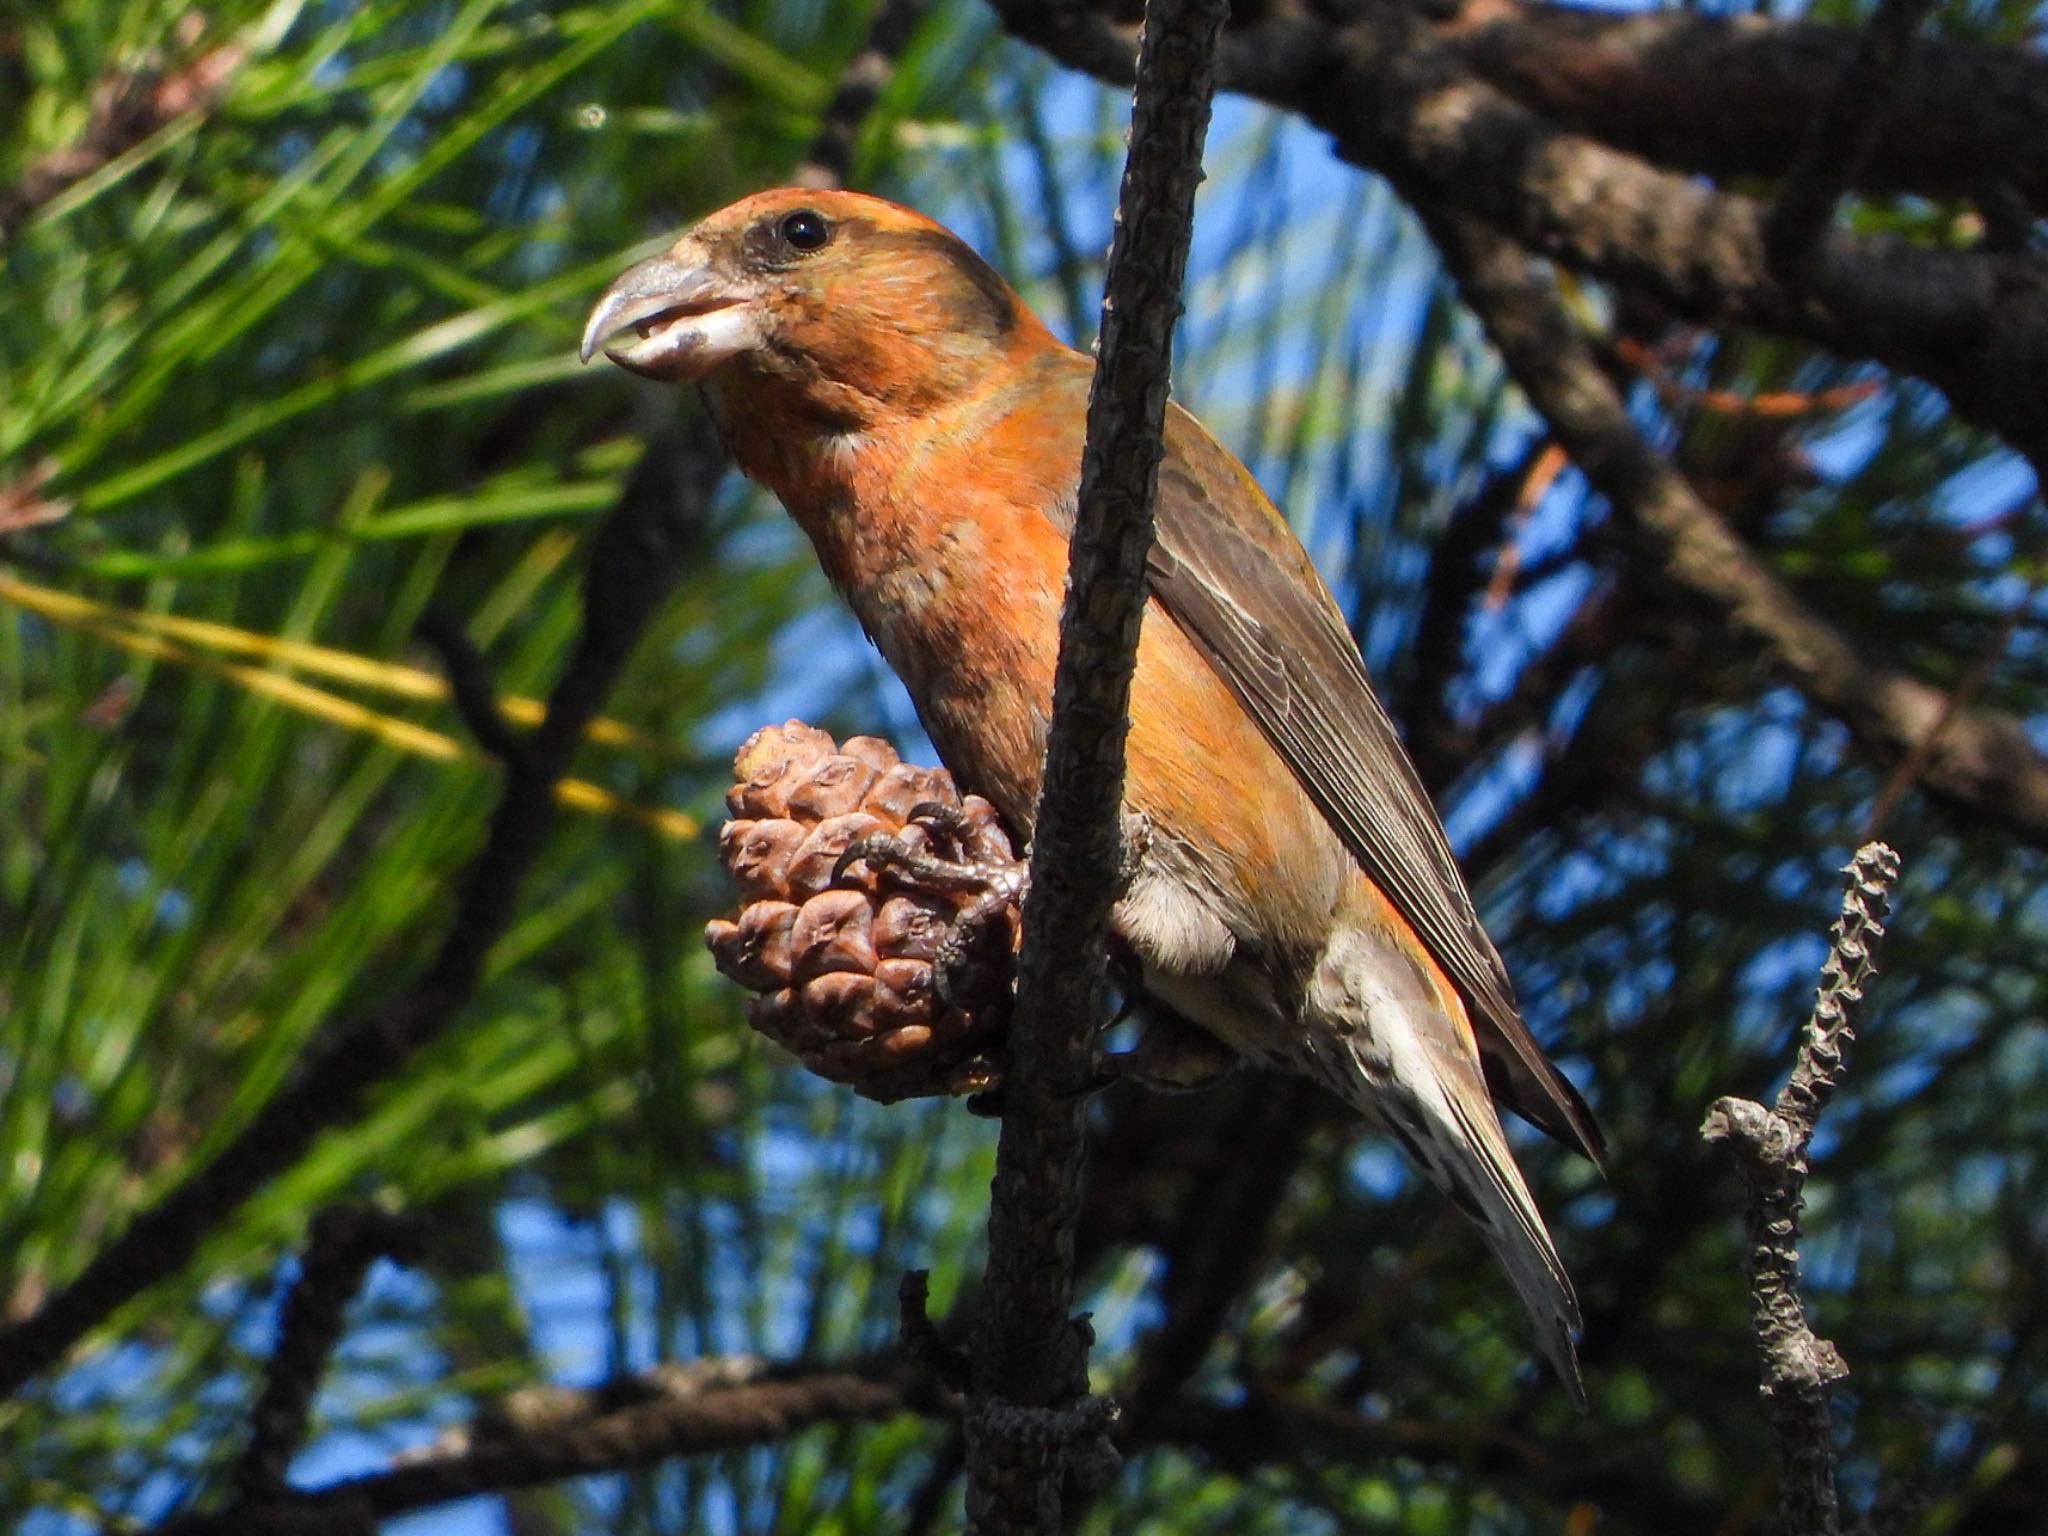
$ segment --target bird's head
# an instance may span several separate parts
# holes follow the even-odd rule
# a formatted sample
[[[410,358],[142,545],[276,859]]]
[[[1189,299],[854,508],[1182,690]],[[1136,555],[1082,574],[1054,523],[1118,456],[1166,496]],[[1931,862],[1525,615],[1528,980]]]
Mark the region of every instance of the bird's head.
[[[704,382],[721,392],[752,384],[801,395],[815,414],[854,423],[880,414],[928,411],[952,393],[970,391],[1005,357],[1052,340],[1000,276],[959,238],[919,213],[877,198],[844,192],[779,189],[750,196],[705,217],[663,252],[628,269],[600,296],[583,333],[581,354],[586,361],[600,348],[617,364],[653,379]]]

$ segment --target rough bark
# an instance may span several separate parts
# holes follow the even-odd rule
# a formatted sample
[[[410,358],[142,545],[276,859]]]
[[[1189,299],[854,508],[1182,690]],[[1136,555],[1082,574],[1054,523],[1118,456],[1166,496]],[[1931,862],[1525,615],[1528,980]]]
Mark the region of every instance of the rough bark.
[[[1084,1091],[1092,1075],[1096,1033],[1104,1022],[1107,925],[1126,846],[1121,809],[1129,693],[1143,603],[1174,329],[1209,111],[1215,41],[1227,10],[1222,0],[1156,0],[1150,5],[1103,309],[1101,359],[1091,394],[1043,791],[1034,826],[1013,1038],[989,1229],[990,1257],[975,1345],[967,1428],[968,1519],[977,1532],[1053,1532],[1059,1530],[1061,1483],[1069,1473],[1100,1480],[1107,1414],[1087,1399],[1086,1324],[1072,1317],[1075,1233],[1082,1198]]]

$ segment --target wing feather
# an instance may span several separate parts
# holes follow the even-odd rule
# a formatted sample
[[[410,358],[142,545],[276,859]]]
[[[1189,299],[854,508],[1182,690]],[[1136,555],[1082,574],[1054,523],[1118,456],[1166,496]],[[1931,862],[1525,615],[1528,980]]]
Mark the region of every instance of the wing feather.
[[[1245,471],[1186,412],[1171,410],[1157,504],[1157,536],[1149,567],[1152,593],[1218,670],[1366,870],[1444,968],[1471,1008],[1488,1080],[1499,1098],[1548,1133],[1600,1163],[1605,1142],[1579,1094],[1542,1052],[1520,1017],[1504,965],[1482,926],[1437,816],[1334,603],[1286,525]],[[1264,527],[1225,515],[1213,499],[1234,489],[1255,499]]]

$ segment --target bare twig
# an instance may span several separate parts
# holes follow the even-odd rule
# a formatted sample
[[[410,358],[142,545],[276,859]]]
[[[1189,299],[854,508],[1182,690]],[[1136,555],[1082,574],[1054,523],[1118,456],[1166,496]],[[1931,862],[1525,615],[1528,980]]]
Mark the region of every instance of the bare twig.
[[[430,966],[392,1002],[336,1024],[243,1130],[208,1163],[139,1216],[69,1284],[51,1294],[34,1313],[0,1331],[0,1396],[57,1362],[84,1333],[149,1286],[187,1263],[204,1237],[248,1197],[303,1154],[321,1130],[352,1118],[370,1086],[392,1075],[457,1016],[474,992],[486,958],[513,918],[519,891],[555,821],[554,784],[565,774],[576,746],[705,524],[709,496],[725,464],[706,423],[699,422],[664,454],[651,454],[628,481],[618,505],[596,536],[586,582],[584,624],[571,657],[550,696],[547,713],[509,769],[484,844],[463,877],[452,921]]]
[[[1934,0],[1880,0],[1867,21],[1855,52],[1842,68],[1823,109],[1810,128],[1764,220],[1764,247],[1773,268],[1788,282],[1798,281],[1831,221],[1836,202],[1857,179],[1892,108],[1897,68]]]
[[[285,1298],[262,1392],[251,1415],[252,1435],[231,1479],[242,1500],[254,1501],[281,1496],[288,1464],[305,1439],[311,1404],[341,1333],[343,1313],[373,1261],[382,1255],[407,1260],[422,1235],[416,1223],[374,1206],[354,1205],[328,1209],[314,1219],[298,1277]]]
[[[1924,736],[1893,765],[1874,797],[1865,820],[1865,836],[1877,837],[1908,788],[1917,781],[1940,746],[1944,734],[1959,714],[1972,708],[2006,654],[2021,621],[2036,595],[2031,584],[2025,594],[2016,602],[1955,686],[1948,693],[1941,709],[1929,725]]]
[[[1711,414],[1740,418],[1780,420],[1843,410],[1883,393],[1884,384],[1871,377],[1816,391],[1766,391],[1753,394],[1683,384],[1669,377],[1663,356],[1637,339],[1625,335],[1615,337],[1609,347],[1615,361],[1643,377],[1666,405],[1689,407]]]
[[[910,1357],[951,1390],[965,1393],[969,1384],[971,1364],[965,1353],[943,1335],[929,1316],[928,1270],[907,1271],[899,1285],[899,1331],[902,1343]]]
[[[1828,1397],[1831,1386],[1849,1373],[1834,1345],[1814,1333],[1804,1316],[1797,1246],[1808,1150],[1819,1115],[1837,1088],[1888,910],[1889,891],[1898,874],[1898,856],[1881,842],[1861,848],[1845,871],[1849,878],[1831,949],[1794,1069],[1772,1108],[1734,1097],[1719,1099],[1709,1110],[1700,1134],[1710,1142],[1728,1146],[1747,1187],[1748,1269],[1753,1323],[1763,1361],[1763,1389],[1780,1475],[1780,1509],[1789,1536],[1838,1536],[1840,1525]]]
[[[1168,387],[1169,364],[1213,80],[1213,52],[1228,7],[1220,0],[1155,0],[1148,8],[1125,171],[1103,305],[1101,358],[1091,394],[1043,790],[1031,842],[1031,892],[1025,903],[1016,1018],[990,1219],[988,1276],[976,1330],[973,1391],[967,1420],[968,1516],[971,1528],[988,1533],[1057,1531],[1063,1476],[1101,1474],[1103,1458],[1086,1447],[1102,1440],[1111,1410],[1088,1406],[1085,1323],[1071,1317],[1075,1233],[1082,1193],[1083,1091],[1091,1077],[1095,1033],[1105,1021],[1105,944],[1125,842],[1121,813],[1125,735]]]

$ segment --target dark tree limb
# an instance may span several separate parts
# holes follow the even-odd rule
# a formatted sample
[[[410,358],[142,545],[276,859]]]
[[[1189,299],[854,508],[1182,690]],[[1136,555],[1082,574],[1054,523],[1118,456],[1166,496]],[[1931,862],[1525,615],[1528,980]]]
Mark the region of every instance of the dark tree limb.
[[[1214,1466],[1241,1476],[1251,1476],[1264,1468],[1312,1459],[1353,1466],[1379,1466],[1397,1459],[1447,1463],[1483,1475],[1555,1478],[1559,1473],[1542,1448],[1524,1437],[1477,1419],[1458,1425],[1438,1425],[1407,1420],[1369,1418],[1317,1396],[1278,1383],[1251,1380],[1239,1400],[1227,1405],[1184,1396],[1163,1405],[1150,1426],[1156,1440],[1200,1451]]]
[[[1192,1185],[1161,1248],[1167,1265],[1160,1291],[1164,1314],[1158,1327],[1145,1339],[1129,1383],[1119,1394],[1126,1406],[1125,1434],[1143,1440],[1152,1415],[1175,1398],[1198,1370],[1268,1251],[1268,1235],[1281,1209],[1280,1195],[1301,1159],[1322,1107],[1318,1086],[1301,1078],[1268,1082],[1245,1102],[1243,1115],[1224,1126],[1231,1152],[1214,1176]]]
[[[1553,124],[1678,173],[1771,180],[1786,173],[1786,147],[1803,141],[1861,44],[1856,32],[1836,24],[1677,9],[1631,12],[1505,0],[1464,0],[1432,15],[1431,33],[1464,67]],[[2048,213],[2048,58],[2026,48],[1933,35],[1920,39],[1892,75],[1893,110],[1875,129],[1871,150],[1845,182],[1846,190],[1873,195],[1911,194],[1944,199],[1979,198],[1991,179],[2038,213]]]
[[[2048,759],[2036,748],[2021,721],[1981,706],[1955,708],[1944,691],[1872,662],[1845,635],[1815,615],[1643,436],[1588,342],[1566,315],[1552,285],[1521,248],[1481,225],[1425,203],[1421,214],[1465,300],[1481,321],[1515,381],[1595,490],[1605,497],[1624,526],[1649,543],[1635,558],[1659,580],[1674,583],[1712,607],[1736,633],[1758,647],[1807,698],[1841,718],[1882,762],[1897,762],[1932,741],[1920,778],[1923,787],[1982,816],[1996,818],[2036,843],[2048,844]]]
[[[908,1271],[903,1277],[898,1290],[900,1340],[909,1357],[951,1390],[964,1393],[970,1385],[971,1363],[964,1351],[942,1333],[928,1314],[928,1270]]]
[[[1512,518],[1525,508],[1533,474],[1551,448],[1547,441],[1530,443],[1515,464],[1495,469],[1474,494],[1455,507],[1433,544],[1397,716],[1406,728],[1410,753],[1425,785],[1438,802],[1470,754],[1470,743],[1452,715],[1450,686],[1463,664],[1465,627],[1476,599],[1496,576]]]
[[[1134,668],[1175,325],[1209,110],[1215,41],[1227,11],[1223,0],[1153,0],[1148,16],[1103,309],[1101,359],[1091,393],[1043,791],[1033,829],[1012,1050],[990,1217],[988,1271],[974,1341],[973,1385],[966,1424],[969,1527],[987,1533],[1056,1532],[1064,1476],[1102,1470],[1088,1443],[1101,1440],[1110,1410],[1087,1399],[1086,1323],[1072,1317],[1075,1233],[1082,1197],[1084,1092],[1092,1077],[1095,1036],[1106,1019],[1105,963],[1109,916],[1126,850],[1121,808],[1130,683]]]
[[[473,644],[458,619],[444,611],[429,608],[414,625],[414,636],[435,653],[448,684],[451,704],[478,746],[503,765],[511,766],[525,754],[525,739],[502,710],[489,664]]]
[[[2048,476],[2048,396],[2036,384],[2048,371],[2048,265],[2028,253],[1955,249],[1838,228],[1826,231],[1807,254],[1797,284],[1783,282],[1765,252],[1766,203],[1665,171],[1547,121],[1467,68],[1412,9],[1391,0],[1366,0],[1340,26],[1294,9],[1231,35],[1219,58],[1218,83],[1296,113],[1331,136],[1341,157],[1385,177],[1410,204],[1475,219],[1574,271],[1605,279],[1701,324],[1753,326],[1926,379],[1941,389],[1959,413],[2002,436]],[[1021,0],[991,0],[1009,29],[1070,65],[1113,81],[1130,77],[1129,38],[1095,10]]]
[[[860,130],[895,70],[896,62],[929,9],[929,0],[881,0],[866,40],[841,73],[836,90],[821,118],[809,154],[792,175],[790,184],[820,189],[844,187],[852,178]]]
[[[1763,1362],[1763,1388],[1780,1475],[1780,1508],[1789,1536],[1839,1536],[1840,1522],[1828,1397],[1831,1387],[1849,1373],[1834,1345],[1814,1333],[1805,1318],[1797,1246],[1809,1147],[1819,1115],[1838,1087],[1888,909],[1890,887],[1898,875],[1898,856],[1881,842],[1861,848],[1845,871],[1849,878],[1831,949],[1794,1069],[1772,1108],[1737,1098],[1721,1098],[1709,1109],[1701,1134],[1707,1141],[1729,1147],[1748,1191],[1746,1267],[1750,1282],[1753,1325]]]
[[[305,1441],[313,1399],[341,1336],[344,1311],[357,1292],[372,1262],[385,1255],[407,1262],[423,1237],[417,1223],[374,1206],[341,1206],[324,1211],[314,1219],[298,1277],[285,1298],[261,1393],[251,1416],[251,1437],[230,1479],[242,1501],[256,1501],[282,1495],[289,1462]]]
[[[159,1528],[159,1536],[292,1536],[319,1531],[371,1532],[379,1521],[449,1501],[588,1475],[626,1470],[672,1457],[706,1454],[779,1441],[818,1424],[884,1421],[908,1413],[950,1413],[951,1401],[926,1374],[894,1354],[833,1365],[767,1361],[746,1357],[667,1366],[591,1388],[536,1387],[514,1394],[468,1427],[448,1433],[432,1448],[388,1470],[344,1480],[312,1491],[278,1490],[213,1514],[183,1516]]]
[[[549,699],[547,714],[509,766],[484,844],[462,877],[449,925],[428,967],[391,1001],[338,1022],[308,1050],[289,1079],[214,1158],[141,1214],[72,1281],[51,1294],[33,1313],[0,1331],[0,1395],[8,1395],[57,1362],[85,1333],[158,1280],[184,1267],[205,1237],[247,1198],[300,1158],[323,1130],[354,1118],[370,1088],[398,1072],[419,1048],[442,1033],[472,999],[489,953],[512,921],[522,885],[545,846],[555,820],[554,785],[566,773],[577,744],[706,525],[707,502],[725,464],[707,423],[699,421],[665,452],[645,458],[595,538],[585,584],[584,623],[570,658]]]
[[[1173,1446],[1199,1459],[1208,1470],[1252,1481],[1265,1494],[1286,1486],[1277,1475],[1292,1470],[1313,1478],[1318,1467],[1359,1468],[1405,1463],[1438,1470],[1465,1486],[1480,1485],[1560,1512],[1559,1528],[1577,1528],[1562,1513],[1580,1503],[1599,1509],[1602,1521],[1627,1530],[1709,1531],[1723,1524],[1727,1510],[1720,1498],[1673,1485],[1646,1496],[1640,1482],[1593,1457],[1560,1457],[1528,1435],[1472,1414],[1446,1422],[1362,1413],[1292,1386],[1254,1377],[1227,1404],[1183,1394],[1153,1419],[1146,1444]]]

